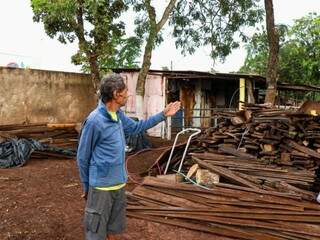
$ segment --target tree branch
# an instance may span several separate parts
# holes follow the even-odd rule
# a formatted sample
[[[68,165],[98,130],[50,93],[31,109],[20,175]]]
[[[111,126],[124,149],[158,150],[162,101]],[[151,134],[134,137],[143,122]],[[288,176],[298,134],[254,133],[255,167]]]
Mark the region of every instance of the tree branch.
[[[151,1],[149,0],[145,0],[145,2],[149,18],[152,23],[156,23],[156,13],[154,8],[151,4]]]
[[[91,71],[92,81],[95,91],[97,91],[97,87],[100,80],[99,67],[98,69],[97,60],[97,55],[92,53],[87,42],[85,38],[85,34],[83,18],[83,2],[84,1],[80,0],[78,2],[79,6],[77,9],[76,16],[77,22],[75,28],[74,27],[76,36],[77,35],[79,42],[79,49],[83,51],[86,55],[88,63],[89,61]]]
[[[173,9],[177,0],[170,0],[170,1],[165,10],[160,21],[157,24],[157,32],[159,32],[162,28],[166,22],[169,17],[169,16]]]

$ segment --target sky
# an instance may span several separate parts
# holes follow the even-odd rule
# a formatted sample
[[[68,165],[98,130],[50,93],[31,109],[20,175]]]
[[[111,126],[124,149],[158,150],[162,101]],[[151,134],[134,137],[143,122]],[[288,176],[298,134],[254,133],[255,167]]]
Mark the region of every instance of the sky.
[[[52,39],[47,36],[44,30],[42,23],[35,23],[32,19],[33,14],[29,0],[1,0],[0,11],[0,29],[1,33],[0,42],[0,66],[5,66],[11,62],[15,62],[21,67],[28,67],[38,69],[74,72],[79,72],[81,67],[71,64],[71,57],[77,50],[77,43],[63,45],[56,39]],[[184,56],[180,55],[180,50],[175,48],[174,41],[166,31],[164,37],[165,41],[153,51],[151,69],[160,69],[165,66],[174,70],[186,70],[209,71],[212,67],[219,72],[228,72],[237,71],[242,65],[245,59],[246,53],[243,47],[233,51],[224,63],[218,62],[213,66],[213,62],[209,55],[209,48],[204,47],[197,50],[195,54]],[[292,25],[294,20],[302,17],[306,15],[310,12],[315,12],[320,13],[320,0],[273,0],[276,25],[277,23]],[[159,14],[162,9],[158,6]]]

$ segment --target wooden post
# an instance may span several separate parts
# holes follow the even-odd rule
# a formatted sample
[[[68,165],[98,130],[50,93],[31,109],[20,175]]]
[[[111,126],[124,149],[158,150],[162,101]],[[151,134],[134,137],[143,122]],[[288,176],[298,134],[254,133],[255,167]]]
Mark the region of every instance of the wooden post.
[[[242,110],[243,108],[243,103],[241,102],[245,102],[245,80],[244,78],[240,78],[239,81],[239,110]]]
[[[171,140],[172,129],[171,118],[172,117],[167,117],[166,123],[167,127],[166,126],[167,129],[167,133],[166,131],[167,135],[167,140]]]
[[[253,92],[253,86],[252,81],[254,80],[246,79],[246,86],[248,98],[248,103],[255,103],[255,100]]]

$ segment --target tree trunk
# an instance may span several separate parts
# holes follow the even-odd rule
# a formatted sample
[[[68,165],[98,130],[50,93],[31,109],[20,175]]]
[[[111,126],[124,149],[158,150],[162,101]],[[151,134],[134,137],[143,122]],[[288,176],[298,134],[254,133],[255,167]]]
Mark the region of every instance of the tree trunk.
[[[100,82],[100,77],[99,68],[97,62],[97,58],[98,57],[90,55],[92,56],[88,56],[89,61],[90,65],[91,75],[92,83],[96,94],[97,94]]]
[[[154,8],[151,4],[151,0],[145,0],[145,4],[148,12],[149,20],[150,25],[149,34],[145,48],[142,66],[139,73],[136,88],[136,114],[138,118],[143,118],[144,95],[145,93],[145,81],[151,65],[152,51],[158,34],[168,19],[170,14],[175,6],[176,0],[170,0],[165,10],[161,19],[157,24],[156,19],[156,13]]]
[[[144,104],[145,84],[146,78],[151,65],[152,49],[153,51],[154,43],[157,35],[156,26],[157,28],[156,19],[156,13],[154,7],[151,6],[150,0],[145,1],[149,17],[149,21],[150,25],[149,34],[145,48],[142,66],[139,73],[136,88],[136,115],[139,119],[143,119],[144,117]]]
[[[79,6],[76,13],[76,18],[77,20],[74,27],[75,27],[75,32],[78,38],[79,42],[79,50],[85,53],[90,66],[91,76],[93,87],[95,91],[96,95],[97,94],[98,88],[100,81],[100,77],[99,68],[97,62],[97,55],[92,53],[89,48],[86,40],[84,34],[83,10],[83,1],[78,1]]]
[[[145,81],[151,65],[151,60],[153,47],[155,38],[156,38],[156,31],[154,23],[153,26],[150,27],[153,28],[150,32],[145,48],[143,62],[142,66],[139,73],[136,88],[136,115],[139,119],[143,119],[144,117],[144,105],[145,85]]]
[[[277,84],[278,70],[278,63],[279,41],[279,37],[277,31],[275,27],[274,20],[273,1],[271,0],[265,0],[266,20],[267,34],[268,38],[269,50],[267,70],[266,77],[267,91],[266,89],[265,103],[269,103],[273,106],[275,102]]]
[[[150,33],[148,38],[147,41],[144,52],[143,63],[139,73],[136,89],[136,94],[143,96],[144,96],[145,88],[145,80],[151,65],[152,49],[153,51],[154,42],[156,38],[157,33],[156,30],[156,25],[152,23]]]

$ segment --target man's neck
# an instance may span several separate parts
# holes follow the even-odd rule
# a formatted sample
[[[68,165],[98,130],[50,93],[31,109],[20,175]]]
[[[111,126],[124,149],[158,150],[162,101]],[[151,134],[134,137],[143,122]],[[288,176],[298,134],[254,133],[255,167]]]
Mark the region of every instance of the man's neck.
[[[105,105],[108,111],[111,112],[117,112],[120,107],[119,104],[118,105],[115,101],[111,100],[110,102],[105,103]]]

